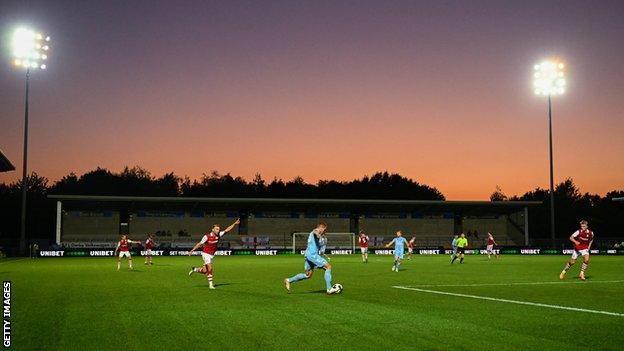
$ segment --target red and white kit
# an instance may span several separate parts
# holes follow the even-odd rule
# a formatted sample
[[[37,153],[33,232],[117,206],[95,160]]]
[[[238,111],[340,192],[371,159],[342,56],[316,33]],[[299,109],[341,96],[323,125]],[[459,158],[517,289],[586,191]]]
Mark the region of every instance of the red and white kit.
[[[361,251],[362,254],[367,252],[368,250],[369,237],[367,236],[363,236],[365,237],[360,236],[359,239],[359,243]]]
[[[589,243],[593,240],[594,234],[590,229],[585,230],[579,229],[572,235],[579,245],[575,244],[575,248],[572,254],[572,259],[576,259],[581,256],[589,255]]]
[[[413,252],[413,248],[415,243],[415,240],[417,239],[413,238],[408,241],[408,252],[411,253]]]
[[[117,246],[119,250],[119,257],[130,257],[129,248],[129,242],[127,239],[123,239],[118,242]]]
[[[150,238],[148,238],[145,242],[145,246],[147,253],[147,255],[152,255],[152,250],[154,246],[154,241]]]
[[[494,249],[493,248],[495,242],[493,238],[494,237],[488,237],[487,240],[487,244],[486,248],[488,252],[490,252]]]
[[[221,236],[225,235],[225,231],[222,231],[216,234],[211,231],[203,236],[200,242],[203,246],[202,253],[202,257],[205,264],[211,264],[214,256],[217,250],[218,242]]]

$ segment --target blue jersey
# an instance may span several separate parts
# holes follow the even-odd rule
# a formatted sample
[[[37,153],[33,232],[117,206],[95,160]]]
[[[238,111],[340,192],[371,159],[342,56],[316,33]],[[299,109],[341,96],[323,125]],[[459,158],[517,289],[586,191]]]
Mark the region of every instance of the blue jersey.
[[[307,243],[307,248],[305,254],[306,257],[310,257],[315,256],[319,254],[319,241],[316,235],[316,230],[313,230],[309,235]]]
[[[456,248],[457,246],[457,238],[455,238],[453,239],[451,244],[453,248]]]
[[[327,240],[328,239],[324,236],[320,236],[322,237],[318,240],[319,246],[319,252],[320,254],[324,254],[326,250]]]
[[[408,244],[407,240],[403,237],[397,237],[393,239],[390,244],[394,243],[395,245],[395,251],[400,251],[401,253],[404,249],[404,246]]]

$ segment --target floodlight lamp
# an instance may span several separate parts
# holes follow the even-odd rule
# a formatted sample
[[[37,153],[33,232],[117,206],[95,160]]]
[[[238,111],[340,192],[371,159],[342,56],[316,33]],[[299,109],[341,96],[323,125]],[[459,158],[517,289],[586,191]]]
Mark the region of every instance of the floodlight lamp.
[[[48,59],[49,53],[48,55],[50,37],[27,28],[23,27],[19,27],[14,30],[11,40],[11,47],[15,66],[27,69],[42,68],[42,65],[37,61]]]
[[[554,95],[560,95],[566,92],[564,88],[566,84],[565,77],[565,64],[555,59],[548,59],[534,66],[535,73],[534,74],[534,85],[536,95],[545,95],[549,96]]]

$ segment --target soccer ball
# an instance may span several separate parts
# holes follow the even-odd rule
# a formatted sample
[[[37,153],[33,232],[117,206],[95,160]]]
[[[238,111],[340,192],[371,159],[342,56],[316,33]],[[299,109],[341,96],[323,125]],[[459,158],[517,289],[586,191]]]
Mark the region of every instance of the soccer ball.
[[[335,293],[341,293],[343,291],[343,287],[342,285],[337,283],[333,285],[333,289],[337,292]]]

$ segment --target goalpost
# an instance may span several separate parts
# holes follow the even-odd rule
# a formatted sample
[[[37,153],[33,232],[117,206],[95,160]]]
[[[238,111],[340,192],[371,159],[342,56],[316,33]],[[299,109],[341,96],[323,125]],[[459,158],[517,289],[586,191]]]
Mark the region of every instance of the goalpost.
[[[333,249],[351,249],[355,254],[356,240],[356,233],[324,233],[327,238],[327,250],[329,251]],[[308,232],[297,232],[292,234],[292,252],[296,253],[298,248],[299,249],[304,251],[307,245],[307,240],[310,233]]]

